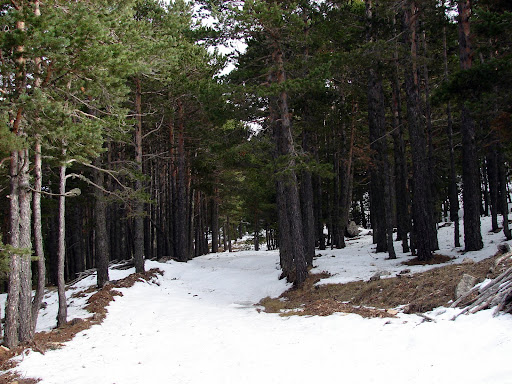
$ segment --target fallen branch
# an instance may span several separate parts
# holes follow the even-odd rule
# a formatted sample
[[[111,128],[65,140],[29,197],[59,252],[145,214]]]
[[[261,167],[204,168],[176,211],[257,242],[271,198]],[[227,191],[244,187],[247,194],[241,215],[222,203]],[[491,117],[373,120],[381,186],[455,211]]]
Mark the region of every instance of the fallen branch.
[[[475,287],[452,304],[451,307],[453,308],[479,290],[479,295],[475,298],[466,303],[466,307],[461,312],[454,316],[451,320],[455,320],[459,316],[466,313],[475,313],[481,310],[497,306],[492,316],[496,316],[501,312],[512,313],[512,266],[496,278],[483,287],[479,289]]]

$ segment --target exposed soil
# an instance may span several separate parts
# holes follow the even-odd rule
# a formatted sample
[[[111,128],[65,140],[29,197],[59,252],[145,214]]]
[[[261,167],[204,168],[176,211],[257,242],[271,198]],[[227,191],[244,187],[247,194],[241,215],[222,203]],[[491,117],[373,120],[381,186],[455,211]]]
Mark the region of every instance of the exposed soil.
[[[134,273],[121,280],[113,281],[105,285],[102,289],[92,288],[72,294],[77,297],[96,291],[88,300],[86,308],[93,316],[85,319],[72,319],[63,327],[54,329],[48,332],[40,332],[36,334],[32,343],[21,345],[14,349],[10,350],[0,346],[0,371],[5,371],[14,368],[16,364],[11,358],[33,350],[43,354],[48,350],[56,349],[62,347],[64,342],[70,341],[76,334],[93,326],[102,322],[105,318],[108,311],[107,307],[111,301],[114,301],[116,296],[122,296],[122,293],[116,290],[116,288],[128,288],[134,285],[138,281],[144,281],[152,283],[157,283],[157,275],[164,275],[160,269],[155,268],[143,273]],[[28,378],[24,378],[15,373],[5,373],[0,376],[0,384],[31,384],[36,383],[40,380]]]
[[[283,316],[298,315],[315,315],[326,316],[336,312],[357,313],[364,317],[392,317],[398,312],[397,308],[406,313],[423,313],[440,306],[445,306],[454,299],[455,289],[464,274],[469,274],[482,281],[486,278],[494,278],[512,265],[512,261],[510,257],[499,260],[501,253],[477,263],[471,262],[463,262],[462,264],[441,266],[421,273],[411,274],[406,268],[394,277],[369,281],[358,281],[345,284],[337,284],[315,285],[321,278],[329,277],[327,273],[310,275],[302,288],[298,289],[291,289],[275,299],[265,298],[259,303],[266,312],[279,313]],[[452,260],[448,256],[436,257],[436,262]]]

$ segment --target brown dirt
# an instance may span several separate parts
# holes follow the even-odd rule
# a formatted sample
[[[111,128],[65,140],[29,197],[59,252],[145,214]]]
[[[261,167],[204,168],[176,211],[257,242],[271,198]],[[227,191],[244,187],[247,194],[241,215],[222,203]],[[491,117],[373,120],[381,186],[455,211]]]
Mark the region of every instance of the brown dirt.
[[[454,259],[453,257],[443,255],[435,254],[434,254],[430,260],[426,261],[419,260],[417,257],[402,263],[404,265],[410,266],[423,265],[432,265],[443,264],[450,261]]]
[[[487,278],[494,278],[512,265],[510,256],[495,265],[500,255],[499,254],[477,263],[464,263],[456,265],[449,265],[436,268],[420,273],[410,275],[409,270],[405,269],[395,277],[382,279],[374,281],[358,281],[345,284],[337,284],[315,285],[319,280],[329,275],[325,273],[310,276],[301,289],[292,289],[284,293],[278,298],[272,299],[267,297],[260,302],[266,312],[279,313],[283,316],[298,315],[313,315],[326,316],[336,312],[357,313],[364,317],[390,317],[397,313],[396,308],[401,307],[401,311],[408,313],[422,313],[440,306],[446,306],[454,297],[455,287],[465,273],[475,276],[480,282]]]
[[[48,332],[42,332],[36,333],[33,342],[23,345],[11,350],[0,346],[0,371],[5,371],[15,367],[16,363],[10,359],[27,351],[33,350],[43,354],[48,350],[58,349],[64,345],[63,343],[72,340],[75,335],[84,330],[89,329],[92,325],[101,323],[105,318],[108,311],[107,308],[110,302],[115,300],[115,296],[122,296],[122,293],[114,289],[117,288],[128,288],[134,285],[138,281],[144,281],[156,283],[157,275],[164,275],[160,269],[155,268],[143,273],[135,273],[130,275],[123,279],[111,282],[100,289],[93,287],[73,294],[74,297],[82,297],[89,293],[97,291],[88,300],[86,308],[93,316],[85,319],[72,319],[63,327],[54,329]],[[0,377],[0,384],[30,384],[37,383],[39,379],[25,378],[21,377],[16,373],[3,373]]]

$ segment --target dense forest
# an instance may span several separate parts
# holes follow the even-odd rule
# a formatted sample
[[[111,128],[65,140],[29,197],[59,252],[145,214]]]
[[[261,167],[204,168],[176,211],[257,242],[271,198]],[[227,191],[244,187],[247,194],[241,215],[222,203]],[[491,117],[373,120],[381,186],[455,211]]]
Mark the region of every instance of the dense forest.
[[[45,285],[57,285],[60,299],[58,325],[67,323],[65,285],[83,271],[97,268],[99,288],[109,282],[108,265],[113,260],[132,259],[138,273],[144,271],[144,259],[172,259],[183,262],[205,253],[232,250],[232,242],[246,233],[252,234],[256,251],[264,240],[268,249],[279,249],[283,277],[299,287],[305,279],[317,248],[344,248],[348,222],[372,229],[376,250],[394,258],[396,245],[427,262],[437,249],[437,226],[443,221],[455,226],[454,246],[470,251],[482,248],[480,215],[491,215],[493,228],[511,239],[508,218],[498,223],[498,215],[507,212],[512,102],[512,4],[504,0],[417,1],[413,0],[351,1],[176,1],[138,0],[119,1],[5,0],[0,2],[1,29],[0,40],[0,185],[1,265],[5,288],[9,292],[5,315],[4,343],[10,347],[32,339]]]

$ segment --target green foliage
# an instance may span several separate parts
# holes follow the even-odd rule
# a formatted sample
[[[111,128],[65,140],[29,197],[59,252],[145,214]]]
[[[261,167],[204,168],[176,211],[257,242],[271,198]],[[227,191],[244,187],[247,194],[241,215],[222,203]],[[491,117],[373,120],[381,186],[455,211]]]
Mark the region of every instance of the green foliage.
[[[17,248],[12,246],[8,244],[4,244],[0,240],[0,279],[5,279],[9,272],[10,267],[9,262],[10,264],[10,259],[13,254],[21,256],[32,256],[32,249],[27,249]]]

